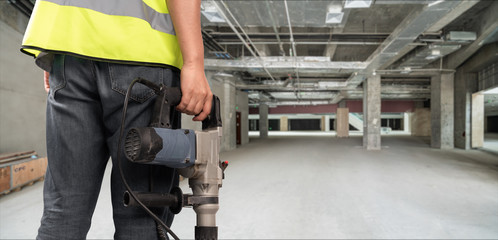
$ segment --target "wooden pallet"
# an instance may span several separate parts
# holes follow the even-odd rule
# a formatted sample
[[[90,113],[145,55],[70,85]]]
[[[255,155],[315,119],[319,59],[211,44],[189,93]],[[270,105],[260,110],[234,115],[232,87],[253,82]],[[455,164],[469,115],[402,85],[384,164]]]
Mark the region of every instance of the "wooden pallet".
[[[47,165],[47,158],[39,158],[31,152],[25,152],[26,154],[13,154],[3,159],[11,159],[2,163],[0,163],[0,194],[9,193],[15,190],[19,190],[24,186],[29,185],[44,178]],[[11,160],[15,158],[21,157],[19,156],[25,156],[24,158],[15,160]]]
[[[5,196],[3,195],[8,195],[8,194],[21,191],[22,189],[26,187],[31,186],[37,182],[41,182],[44,181],[45,177],[43,175],[43,177],[36,179],[25,184],[20,186],[18,186],[12,189],[10,189],[0,193],[0,197]]]
[[[18,152],[12,153],[0,154],[0,164],[7,163],[13,161],[21,160],[29,158],[37,158],[37,153],[34,151],[29,151],[25,152]]]

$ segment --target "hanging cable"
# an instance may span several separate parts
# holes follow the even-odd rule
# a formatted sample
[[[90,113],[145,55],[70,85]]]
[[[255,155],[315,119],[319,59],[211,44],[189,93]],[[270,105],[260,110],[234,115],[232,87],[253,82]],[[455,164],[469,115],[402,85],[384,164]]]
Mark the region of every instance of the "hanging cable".
[[[259,61],[261,65],[264,70],[269,76],[273,81],[276,81],[266,67],[260,53],[259,52],[256,48],[253,49],[257,52],[254,52],[253,50],[248,44],[232,23],[221,9],[221,8],[216,1],[212,1],[214,6],[216,7],[220,14],[224,17],[231,28],[234,32],[244,44],[254,57],[258,58]],[[228,8],[228,6],[222,0],[220,1],[224,6],[224,7],[227,12],[232,18],[244,34],[249,42],[254,46],[254,45],[249,37],[245,32],[241,26]]]
[[[131,93],[132,88],[137,82],[145,85],[156,91],[159,90],[159,87],[153,83],[144,79],[138,78],[134,79],[128,88],[125,98],[121,123],[119,136],[117,158],[118,166],[120,175],[123,183],[132,198],[155,220],[157,224],[163,227],[175,240],[179,240],[176,234],[155,214],[146,206],[142,203],[138,197],[136,196],[131,188],[128,184],[124,175],[122,165],[122,142],[124,134],[125,121],[128,103]]]

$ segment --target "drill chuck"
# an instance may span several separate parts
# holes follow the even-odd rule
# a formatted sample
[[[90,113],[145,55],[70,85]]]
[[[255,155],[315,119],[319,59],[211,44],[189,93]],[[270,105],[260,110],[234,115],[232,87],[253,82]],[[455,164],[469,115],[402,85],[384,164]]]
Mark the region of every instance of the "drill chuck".
[[[132,128],[126,136],[124,148],[126,157],[129,161],[137,163],[142,163],[160,165],[164,165],[173,168],[183,168],[191,166],[195,163],[196,149],[195,143],[196,139],[195,132],[192,130],[180,129],[175,130],[171,129],[161,128],[143,127],[145,128]]]

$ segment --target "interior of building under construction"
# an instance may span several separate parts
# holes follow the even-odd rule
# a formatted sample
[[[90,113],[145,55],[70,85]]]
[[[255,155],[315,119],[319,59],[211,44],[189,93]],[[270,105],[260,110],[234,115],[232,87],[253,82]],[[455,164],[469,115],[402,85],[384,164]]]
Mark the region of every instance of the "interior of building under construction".
[[[213,93],[220,98],[223,127],[221,158],[230,162],[220,193],[220,208],[218,215],[219,237],[229,239],[431,238],[498,239],[498,94],[498,1],[456,0],[202,0],[201,21],[205,52],[205,72]],[[42,82],[43,72],[19,49],[35,0],[7,0],[0,3],[0,153],[34,150],[40,156],[46,156],[45,125],[46,94]],[[0,239],[34,239],[42,213],[42,183],[37,183],[0,197]],[[104,183],[88,239],[110,239],[113,230],[108,178]],[[181,238],[191,238],[196,214],[186,208],[175,219],[172,228]],[[200,123],[191,121],[191,116],[182,116],[182,128],[201,130]],[[182,181],[181,187],[188,190],[187,181]]]

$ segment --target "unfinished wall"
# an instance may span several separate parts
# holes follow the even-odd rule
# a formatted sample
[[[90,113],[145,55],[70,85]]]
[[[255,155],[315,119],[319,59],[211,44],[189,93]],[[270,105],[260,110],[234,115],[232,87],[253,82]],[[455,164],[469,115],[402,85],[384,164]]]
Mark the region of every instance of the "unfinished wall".
[[[34,63],[34,59],[21,53],[19,49],[22,41],[24,29],[27,22],[27,17],[16,13],[18,12],[6,2],[0,2],[0,118],[0,153],[34,150],[41,156],[46,156],[45,125],[46,95],[43,85],[43,72]]]
[[[480,71],[478,73],[478,91],[490,89],[496,87],[498,87],[498,63],[494,62],[496,63],[491,64]]]
[[[431,136],[431,113],[429,108],[416,108],[412,115],[411,116],[411,132],[412,136]]]

